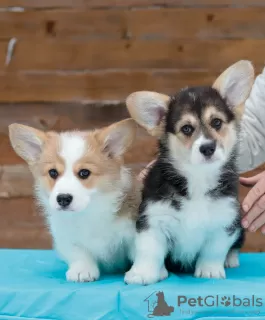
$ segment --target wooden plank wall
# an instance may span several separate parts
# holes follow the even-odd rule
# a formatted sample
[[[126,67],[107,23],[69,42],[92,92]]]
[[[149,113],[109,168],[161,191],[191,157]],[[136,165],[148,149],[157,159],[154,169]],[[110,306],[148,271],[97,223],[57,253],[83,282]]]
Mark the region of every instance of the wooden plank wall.
[[[0,225],[0,247],[24,247],[45,248],[50,247],[51,243],[40,216],[35,209],[32,198],[32,179],[25,165],[14,153],[10,147],[7,135],[7,125],[13,122],[20,122],[46,130],[50,129],[63,130],[76,128],[87,129],[105,125],[126,117],[127,113],[122,103],[128,94],[137,90],[154,90],[170,94],[185,86],[210,84],[223,69],[240,59],[248,59],[252,60],[258,72],[263,68],[265,47],[265,2],[250,0],[235,1],[231,0],[47,0],[0,0],[0,174],[0,213],[2,217]],[[127,163],[137,171],[156,156],[155,141],[140,130],[137,142],[126,158]],[[258,233],[254,235],[249,235],[245,250],[258,251],[265,249],[265,239]],[[6,60],[11,38],[16,41],[9,62]],[[241,198],[247,191],[241,189]]]
[[[82,0],[69,1],[63,0],[50,1],[32,0],[0,0],[0,101],[6,102],[53,101],[81,101],[123,100],[130,91],[145,89],[164,91],[170,93],[183,86],[210,83],[221,70],[240,59],[252,59],[259,71],[263,66],[265,47],[265,29],[264,25],[265,9],[264,1],[240,1],[240,6],[234,5],[239,1],[182,1],[174,0],[154,1],[126,0],[122,1]],[[18,39],[9,65],[5,64],[8,44],[11,38]]]

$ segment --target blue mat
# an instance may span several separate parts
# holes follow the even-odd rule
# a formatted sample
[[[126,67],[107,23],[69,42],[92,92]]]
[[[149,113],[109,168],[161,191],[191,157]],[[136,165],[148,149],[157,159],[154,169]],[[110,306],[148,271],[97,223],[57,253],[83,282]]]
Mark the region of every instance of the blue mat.
[[[186,275],[178,276],[172,275],[166,280],[155,285],[145,287],[133,285],[128,286],[124,284],[122,276],[105,276],[99,281],[92,283],[67,283],[65,279],[66,265],[58,259],[54,251],[14,250],[0,250],[0,319],[8,320],[27,319],[37,319],[46,320],[50,319],[75,320],[104,319],[104,320],[137,319],[204,319],[265,319],[265,254],[241,254],[241,268],[227,270],[227,280],[196,279]],[[157,315],[165,312],[164,316]]]

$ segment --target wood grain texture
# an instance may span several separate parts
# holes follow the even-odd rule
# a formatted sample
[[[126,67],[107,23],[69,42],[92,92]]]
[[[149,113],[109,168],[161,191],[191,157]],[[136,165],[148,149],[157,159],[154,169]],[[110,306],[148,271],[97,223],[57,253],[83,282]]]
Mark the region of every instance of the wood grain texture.
[[[86,8],[109,8],[118,7],[122,8],[125,7],[129,8],[133,7],[168,6],[166,7],[185,6],[191,7],[194,6],[210,6],[214,7],[225,6],[233,6],[238,5],[238,0],[217,0],[219,1],[211,0],[100,0],[102,1],[94,0],[44,0],[1,0],[0,5],[2,7],[14,7],[37,8],[39,9],[44,8],[75,8],[79,7]],[[241,0],[240,3],[241,6],[263,6],[265,5],[263,0]]]
[[[6,38],[16,37],[20,40],[25,39],[31,39],[35,41],[42,38],[59,39],[57,38],[72,39],[78,41],[82,40],[87,41],[99,38],[106,39],[155,39],[159,40],[164,39],[188,39],[192,38],[201,40],[206,39],[234,39],[243,38],[262,39],[265,35],[264,16],[265,18],[265,7],[263,8],[166,8],[157,9],[121,10],[52,10],[36,11],[14,12],[0,12],[0,38],[8,39]]]
[[[5,165],[9,165],[9,164],[13,165],[23,163],[22,159],[16,155],[11,146],[10,143],[8,136],[5,134],[0,134],[0,155],[1,153],[0,162],[0,166]]]
[[[264,38],[265,31],[264,22],[265,13],[264,8],[199,8],[177,9],[172,9],[148,10],[143,10],[131,11],[128,15],[128,32],[131,32],[132,37],[146,39],[197,39],[201,40],[208,39],[226,39],[241,38],[250,39]]]
[[[44,220],[40,212],[37,212],[34,201],[30,196],[25,198],[18,198],[10,200],[4,199],[0,199],[0,212],[1,216],[0,231],[0,248],[31,248],[35,249],[40,248],[51,248],[51,238],[45,225]]]
[[[40,40],[37,42],[26,40],[22,40],[17,43],[13,57],[9,66],[4,68],[4,62],[6,57],[7,41],[0,41],[0,66],[2,70],[14,71],[25,70],[61,70],[57,72],[68,70],[75,70],[122,69],[138,69],[142,68],[171,69],[208,69],[212,71],[219,71],[229,66],[238,60],[245,59],[254,60],[256,66],[260,67],[264,65],[265,40],[243,39],[245,40],[212,40],[207,41],[179,40],[92,40],[88,42],[65,40]]]
[[[108,101],[124,101],[128,95],[134,91],[141,90],[152,90],[171,94],[183,87],[195,85],[211,85],[219,72],[195,71],[163,70],[131,70],[121,71],[117,70],[115,71],[85,72],[78,72],[66,73],[58,72],[30,73],[0,72],[0,102],[33,102],[40,101],[47,102],[56,101],[60,102],[75,101],[97,102]]]
[[[60,130],[78,129],[83,130],[104,126],[123,119],[130,116],[129,115],[124,103],[121,103],[112,105],[109,103],[88,104],[78,102],[80,103],[29,103],[19,104],[13,103],[0,104],[0,132],[8,134],[8,126],[12,123],[20,123],[34,127],[45,131],[53,129]],[[3,139],[7,138],[7,135],[0,135],[1,142],[0,147],[2,143]],[[0,158],[0,165],[1,163],[1,156]]]
[[[209,84],[219,72],[239,59],[251,59],[259,71],[264,65],[265,33],[264,24],[265,8],[203,8],[199,7],[186,9],[180,8],[163,8],[159,10],[152,8],[135,10],[119,9],[84,10],[71,8],[64,10],[31,10],[23,12],[0,12],[0,102],[73,101],[82,101],[123,100],[132,91],[146,89],[171,93],[186,85],[200,85]],[[7,48],[10,37],[17,37],[18,40],[9,66],[5,66]],[[32,1],[37,5],[41,4],[37,1]],[[119,1],[114,4],[119,6]]]
[[[10,198],[23,197],[32,196],[33,182],[32,176],[27,166],[20,164],[15,165],[6,165],[0,166],[0,198]]]

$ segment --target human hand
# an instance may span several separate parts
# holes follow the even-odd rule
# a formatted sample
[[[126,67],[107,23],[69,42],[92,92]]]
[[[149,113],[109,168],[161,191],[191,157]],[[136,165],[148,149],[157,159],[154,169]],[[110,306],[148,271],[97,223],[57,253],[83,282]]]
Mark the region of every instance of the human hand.
[[[138,176],[138,180],[142,182],[143,182],[152,166],[153,166],[156,160],[154,160],[148,164],[140,173]]]
[[[257,175],[249,178],[245,178],[241,177],[239,182],[243,185],[248,186],[253,186],[243,201],[242,206],[245,215],[242,220],[242,226],[252,232],[254,232],[260,228],[265,235],[265,171]]]

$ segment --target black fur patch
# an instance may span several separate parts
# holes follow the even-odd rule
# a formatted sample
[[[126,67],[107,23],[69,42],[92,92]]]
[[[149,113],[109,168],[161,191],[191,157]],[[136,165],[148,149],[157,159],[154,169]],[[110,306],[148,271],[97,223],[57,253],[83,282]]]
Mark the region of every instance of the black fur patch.
[[[231,249],[241,249],[244,243],[245,239],[245,230],[241,227],[239,227],[240,232],[238,237],[237,239],[232,246]]]
[[[146,202],[142,201],[139,207],[139,216],[136,222],[136,230],[139,231],[147,230],[149,227],[148,220],[148,216],[144,214],[146,207]]]
[[[173,207],[177,210],[181,210],[181,197],[188,197],[187,184],[186,178],[181,175],[172,165],[169,160],[167,161],[162,152],[155,164],[151,169],[146,178],[142,196],[142,202],[139,208],[139,216],[137,224],[137,231],[139,232],[148,228],[148,223],[147,218],[144,214],[148,202],[169,201]],[[164,144],[160,142],[160,147]],[[167,152],[165,145],[165,153]]]
[[[225,229],[229,236],[233,235],[237,229],[241,227],[241,223],[240,212],[237,217],[234,220],[231,225],[226,227]]]
[[[232,246],[231,249],[239,249],[243,246],[245,239],[245,231],[241,224],[240,206],[238,203],[238,214],[237,216],[230,226],[226,227],[226,231],[230,237],[231,236],[238,230],[239,230],[239,235],[238,237]]]
[[[227,102],[220,96],[219,92],[211,87],[189,87],[182,90],[171,98],[166,119],[166,132],[170,133],[175,134],[175,127],[176,123],[181,117],[182,113],[194,113],[199,119],[206,108],[210,106],[214,106],[218,110],[224,114],[228,123],[234,120],[235,116],[233,112],[227,106]]]
[[[213,189],[208,192],[208,195],[213,198],[218,199],[224,197],[233,197],[237,199],[238,195],[238,171],[236,163],[237,156],[237,152],[235,148],[232,153],[229,159],[223,167],[219,178],[218,185]]]
[[[189,265],[185,265],[179,261],[173,261],[171,258],[170,254],[166,257],[165,262],[165,266],[168,271],[176,274],[181,273],[194,273],[197,257]]]

